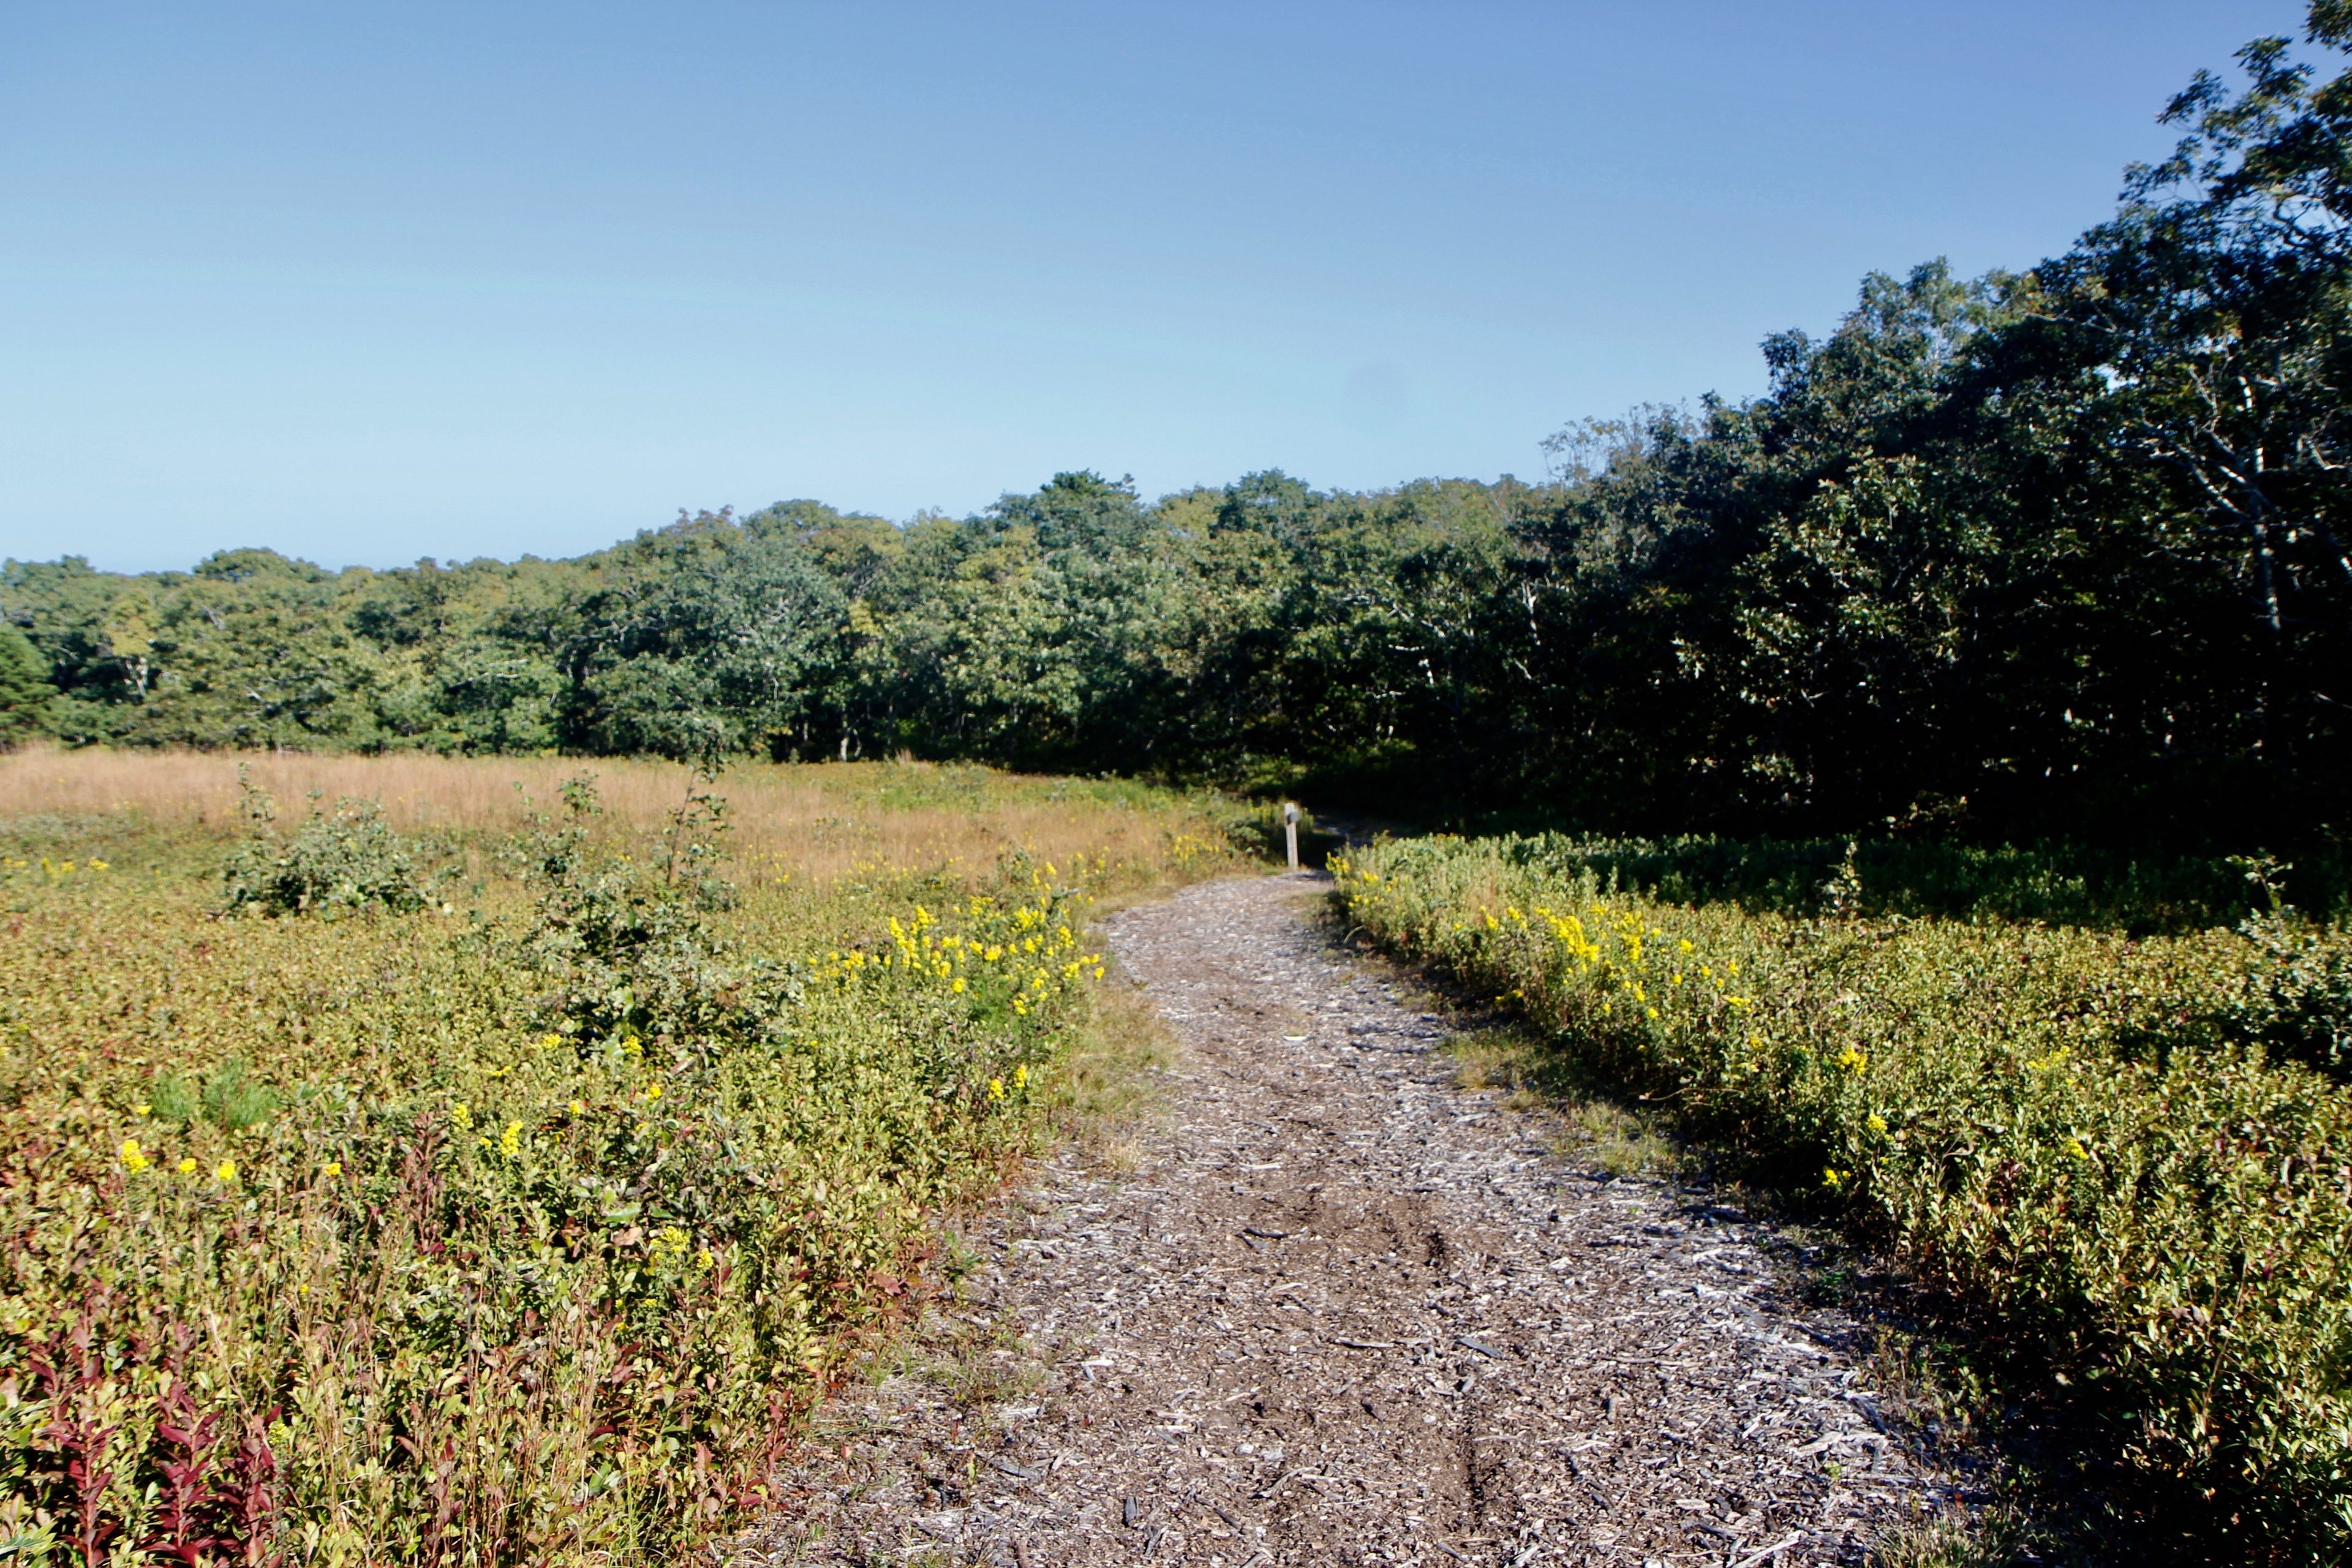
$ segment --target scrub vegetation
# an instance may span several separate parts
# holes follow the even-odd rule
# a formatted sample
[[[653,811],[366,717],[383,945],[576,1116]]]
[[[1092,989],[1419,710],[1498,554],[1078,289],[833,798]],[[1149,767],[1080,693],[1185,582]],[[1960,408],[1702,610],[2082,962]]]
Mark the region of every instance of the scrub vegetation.
[[[1163,792],[905,765],[833,770],[815,786],[782,770],[746,770],[742,797],[823,807],[856,847],[848,860],[779,812],[741,835],[776,847],[729,877],[725,831],[737,814],[707,778],[668,767],[666,809],[624,816],[587,773],[516,804],[497,763],[445,765],[397,813],[436,822],[430,836],[400,831],[371,799],[279,814],[248,778],[240,813],[234,761],[163,756],[105,762],[142,808],[7,819],[0,894],[0,1555],[60,1563],[669,1561],[760,1509],[773,1463],[828,1382],[939,1275],[927,1222],[994,1187],[1037,1142],[1132,1089],[1136,1026],[1101,999],[1104,962],[1084,933],[1096,900],[1235,866],[1249,813]],[[1049,851],[989,831],[1034,810],[1060,825]],[[65,760],[8,758],[0,794]],[[622,797],[651,804],[650,782],[628,770]],[[194,786],[205,818],[162,805]],[[894,861],[882,847],[913,842],[934,853]],[[452,805],[475,797],[498,804],[485,821]]]
[[[2352,1341],[2352,1101],[2340,1049],[2351,939],[2248,891],[2242,926],[2143,937],[2087,926],[1853,912],[1839,906],[1851,886],[1833,878],[1807,913],[1657,898],[1596,868],[1622,863],[1628,846],[1588,848],[1560,838],[1433,839],[1381,845],[1339,859],[1337,896],[1347,925],[1534,1025],[1550,1049],[1514,1053],[1527,1076],[1605,1085],[1730,1156],[1742,1178],[1851,1228],[1954,1302],[1972,1342],[1964,1358],[2008,1395],[2065,1403],[2097,1450],[2137,1477],[2135,1530],[2189,1535],[2246,1557],[2294,1549],[2333,1561],[2352,1543],[2352,1400],[2341,1374]]]

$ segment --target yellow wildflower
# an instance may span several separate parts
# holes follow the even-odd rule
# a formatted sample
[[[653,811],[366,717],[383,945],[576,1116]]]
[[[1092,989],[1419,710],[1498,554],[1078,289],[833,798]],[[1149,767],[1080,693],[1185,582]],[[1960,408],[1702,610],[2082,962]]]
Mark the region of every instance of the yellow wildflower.
[[[453,1125],[462,1131],[471,1127],[471,1110],[463,1100],[451,1101],[450,1117]]]
[[[135,1139],[127,1139],[121,1145],[121,1157],[128,1172],[134,1174],[145,1169],[150,1163],[139,1142]]]
[[[644,1091],[643,1098],[649,1101],[658,1100],[662,1095],[662,1085],[656,1081],[647,1085]]]
[[[152,1111],[152,1106],[144,1101],[134,1104],[132,1110],[135,1117],[144,1118],[150,1115]]]
[[[1004,1085],[1001,1079],[992,1078],[989,1083],[989,1096],[992,1100],[1002,1100],[1005,1094]]]
[[[1882,1134],[1887,1131],[1888,1125],[1885,1118],[1880,1114],[1874,1112],[1867,1117],[1867,1124],[1873,1132]]]
[[[342,1167],[339,1160],[329,1160],[320,1166],[320,1174],[328,1179],[339,1178],[342,1173]]]
[[[198,1168],[197,1163],[192,1156],[180,1161],[175,1168],[182,1175],[194,1175]]]
[[[1824,1184],[1832,1189],[1841,1187],[1849,1173],[1843,1173],[1832,1166],[1824,1168],[1823,1178]]]
[[[966,980],[961,975],[952,980],[950,986],[951,993],[961,994],[966,991]]]
[[[499,1138],[500,1153],[509,1158],[516,1157],[520,1152],[523,1123],[518,1120],[511,1120],[505,1126]]]
[[[215,1170],[214,1174],[218,1181],[226,1184],[236,1183],[237,1176],[237,1168],[235,1161],[224,1159]]]
[[[576,1098],[569,1102],[569,1111],[575,1116],[584,1113],[586,1107],[584,1101]]]
[[[2070,1135],[2065,1142],[2064,1148],[2067,1154],[2079,1161],[2089,1159],[2089,1150],[2078,1137]]]

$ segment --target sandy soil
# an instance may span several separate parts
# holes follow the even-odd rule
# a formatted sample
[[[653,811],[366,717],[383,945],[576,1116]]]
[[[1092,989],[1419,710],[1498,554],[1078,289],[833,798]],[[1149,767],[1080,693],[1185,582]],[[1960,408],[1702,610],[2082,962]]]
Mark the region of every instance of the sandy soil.
[[[1409,1007],[1393,971],[1340,950],[1316,917],[1314,877],[1210,883],[1103,922],[1113,952],[1158,1005],[1183,1047],[1164,1121],[1143,1131],[1140,1165],[1121,1177],[1064,1154],[963,1237],[982,1259],[925,1322],[907,1360],[829,1408],[779,1513],[738,1552],[740,1563],[981,1562],[1023,1568],[1149,1561],[1245,1568],[1297,1563],[1710,1563],[1734,1568],[1861,1562],[1873,1537],[1948,1496],[1870,1389],[1854,1324],[1797,1300],[1769,1229],[1670,1183],[1601,1179],[1554,1148],[1559,1123],[1452,1087],[1440,1016]]]

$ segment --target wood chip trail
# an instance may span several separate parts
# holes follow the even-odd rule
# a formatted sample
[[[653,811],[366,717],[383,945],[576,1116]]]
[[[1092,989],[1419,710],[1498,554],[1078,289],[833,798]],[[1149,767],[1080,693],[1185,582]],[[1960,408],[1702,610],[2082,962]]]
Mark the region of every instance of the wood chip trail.
[[[1946,1495],[1866,1385],[1852,1323],[1792,1300],[1760,1226],[1666,1183],[1599,1180],[1550,1148],[1546,1120],[1452,1088],[1439,1017],[1404,1006],[1391,970],[1340,951],[1314,918],[1319,879],[1289,876],[1208,883],[1102,922],[1112,951],[1159,1005],[1185,1050],[1137,1171],[1119,1178],[1059,1156],[964,1238],[985,1259],[918,1340],[943,1361],[880,1381],[827,1407],[813,1458],[786,1480],[779,1513],[737,1550],[739,1563],[982,1563],[1024,1568],[1143,1562],[1253,1568],[1297,1563],[1707,1563],[1731,1568],[1860,1563],[1873,1536]]]

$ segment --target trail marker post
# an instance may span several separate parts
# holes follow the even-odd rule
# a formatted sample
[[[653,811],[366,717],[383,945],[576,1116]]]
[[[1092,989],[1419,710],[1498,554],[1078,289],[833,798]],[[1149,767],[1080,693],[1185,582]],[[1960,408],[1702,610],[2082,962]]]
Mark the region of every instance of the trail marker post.
[[[1287,858],[1289,869],[1295,873],[1300,869],[1298,845],[1298,825],[1300,811],[1297,803],[1286,802],[1283,810],[1285,823]]]

